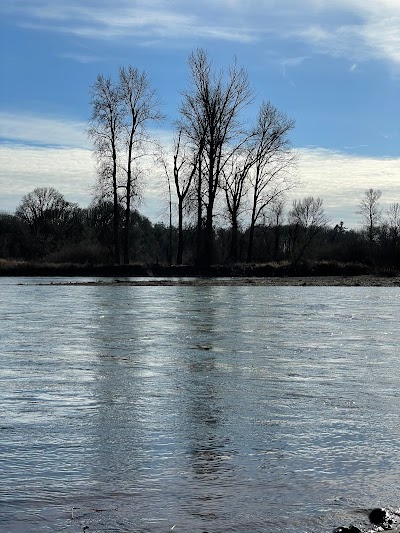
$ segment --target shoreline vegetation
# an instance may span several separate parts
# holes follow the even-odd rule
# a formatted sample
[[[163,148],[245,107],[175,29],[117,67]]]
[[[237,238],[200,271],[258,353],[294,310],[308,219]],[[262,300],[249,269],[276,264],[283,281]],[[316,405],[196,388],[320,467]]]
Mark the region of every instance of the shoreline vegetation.
[[[203,268],[191,265],[139,264],[128,265],[55,263],[16,261],[0,259],[0,277],[29,277],[72,278],[67,282],[51,282],[64,284],[125,285],[197,285],[220,286],[228,285],[237,286],[245,285],[268,286],[369,286],[400,287],[400,272],[392,268],[388,269],[376,268],[369,265],[354,263],[322,262],[309,262],[296,265],[284,262],[280,263],[216,265]],[[104,279],[89,281],[75,280],[84,277]]]

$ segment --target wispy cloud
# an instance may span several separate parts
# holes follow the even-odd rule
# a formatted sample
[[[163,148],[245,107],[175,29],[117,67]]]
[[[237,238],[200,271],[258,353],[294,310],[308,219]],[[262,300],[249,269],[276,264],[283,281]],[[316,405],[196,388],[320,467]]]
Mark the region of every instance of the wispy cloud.
[[[22,0],[15,3],[14,12],[19,14],[18,26],[44,31],[67,33],[87,39],[106,39],[131,38],[159,43],[158,39],[168,40],[172,42],[181,39],[185,39],[194,37],[242,42],[249,42],[255,40],[254,29],[250,25],[248,29],[234,25],[208,22],[214,17],[204,16],[201,11],[196,14],[193,5],[177,1],[148,1],[148,2],[117,0],[113,3],[111,8],[108,2],[97,1],[96,6],[88,6],[86,2],[71,0],[67,3],[54,3],[44,0],[34,5]],[[8,13],[13,10],[9,4]]]
[[[99,62],[103,60],[103,58],[98,56],[88,54],[78,53],[63,53],[65,54],[60,54],[60,56],[59,57],[72,60],[84,64]]]
[[[317,15],[317,19],[312,22],[303,17],[299,23],[288,30],[288,35],[296,36],[313,46],[316,51],[338,57],[344,57],[359,61],[374,59],[385,60],[396,65],[400,65],[400,3],[396,0],[376,0],[372,2],[365,2],[358,0],[333,0],[329,2],[322,1],[305,0]],[[334,15],[343,14],[336,23]]]
[[[89,148],[90,146],[85,132],[88,125],[83,122],[75,121],[58,117],[45,117],[20,113],[0,112],[0,142],[7,143],[19,143],[50,146]]]
[[[286,58],[282,60],[281,61],[282,76],[294,87],[296,87],[296,85],[292,78],[289,76],[288,71],[291,67],[298,67],[302,65],[308,58],[307,56],[298,56],[300,57],[296,57]]]
[[[114,0],[112,5],[104,0],[89,3],[83,0],[70,0],[66,2],[56,2],[48,0],[3,0],[0,6],[0,12],[8,16],[14,16],[17,24],[43,31],[62,32],[88,39],[130,39],[142,44],[166,45],[182,40],[204,39],[248,43],[272,38],[276,40],[294,39],[310,47],[315,52],[349,58],[354,62],[370,59],[382,59],[400,66],[400,3],[396,0],[376,0],[369,2],[362,0],[304,0],[300,3],[289,0],[282,0],[278,3],[270,0],[249,0],[239,2],[235,0],[200,0],[194,3],[183,0]]]

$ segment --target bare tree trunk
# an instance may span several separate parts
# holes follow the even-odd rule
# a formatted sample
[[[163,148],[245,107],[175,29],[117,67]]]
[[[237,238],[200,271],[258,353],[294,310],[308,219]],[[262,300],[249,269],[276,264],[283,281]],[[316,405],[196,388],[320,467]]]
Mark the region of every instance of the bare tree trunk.
[[[280,246],[281,238],[281,227],[279,223],[277,222],[274,229],[274,259],[277,260],[279,259]]]
[[[113,224],[114,246],[114,263],[118,265],[120,264],[120,257],[119,234],[120,219],[119,214],[119,204],[117,190],[117,172],[116,153],[114,148],[113,151]]]
[[[204,236],[204,253],[202,263],[205,266],[209,266],[213,264],[214,260],[214,244],[213,221],[213,202],[209,202],[207,206],[206,215],[206,220]]]
[[[105,78],[100,74],[91,88],[91,101],[93,110],[88,133],[89,137],[93,140],[98,163],[99,176],[107,181],[112,183],[112,192],[107,191],[108,195],[112,195],[113,201],[113,235],[114,263],[120,264],[119,228],[120,223],[117,174],[118,168],[118,143],[121,132],[120,100],[118,89],[112,82],[110,78]]]
[[[123,259],[125,265],[129,264],[130,233],[130,225],[131,203],[131,178],[128,177],[127,181],[126,190],[127,194],[125,210],[124,233],[124,244]]]
[[[255,227],[253,223],[250,225],[249,232],[249,238],[248,245],[246,263],[251,263],[253,259],[253,255],[254,237],[254,231]]]
[[[126,191],[126,197],[124,229],[124,249],[123,253],[124,259],[124,264],[129,264],[130,233],[130,222],[131,206],[132,184],[132,161],[133,143],[134,133],[135,135],[134,117],[132,117],[133,124],[131,129],[130,136],[128,144],[128,166],[127,170]]]
[[[234,211],[232,214],[232,218],[231,239],[230,256],[232,261],[237,264],[238,258],[238,228],[237,213]]]
[[[177,257],[176,261],[177,265],[182,265],[183,261],[183,245],[184,247],[183,238],[183,200],[180,196],[178,199],[178,238]]]
[[[169,200],[169,237],[168,258],[168,262],[171,267],[172,264],[172,201],[171,186],[169,178],[168,180]]]
[[[202,221],[202,170],[201,159],[199,162],[198,180],[197,187],[197,216],[196,239],[196,263],[200,265],[202,254],[202,238],[203,234]]]
[[[251,221],[249,231],[249,236],[246,261],[247,263],[251,263],[253,259],[254,234],[255,230],[256,217],[256,213],[257,199],[255,193],[254,195],[253,204],[251,217]]]

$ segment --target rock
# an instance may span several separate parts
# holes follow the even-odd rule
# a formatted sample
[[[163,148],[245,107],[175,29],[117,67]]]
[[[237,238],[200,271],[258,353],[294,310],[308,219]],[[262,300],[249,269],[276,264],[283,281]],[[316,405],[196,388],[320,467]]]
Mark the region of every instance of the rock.
[[[384,524],[388,519],[388,514],[385,509],[381,508],[374,508],[369,514],[369,519],[372,524],[379,525],[384,525]]]
[[[336,528],[333,533],[376,533],[384,531],[389,531],[392,533],[400,533],[400,509],[395,510],[386,508],[375,508],[369,512],[368,517],[371,523],[374,527],[372,529],[362,530],[353,525]]]
[[[385,530],[390,530],[399,529],[400,517],[399,509],[395,510],[384,508],[374,508],[369,514],[369,519],[372,524],[379,526]]]

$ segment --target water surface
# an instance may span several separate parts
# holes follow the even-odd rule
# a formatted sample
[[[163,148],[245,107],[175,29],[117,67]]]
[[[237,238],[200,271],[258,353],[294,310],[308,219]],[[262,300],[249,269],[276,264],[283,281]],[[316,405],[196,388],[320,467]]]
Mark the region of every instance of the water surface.
[[[0,530],[9,533],[80,532],[86,524],[92,532],[168,532],[172,526],[175,533],[264,532],[321,533],[350,522],[366,524],[366,509],[382,505],[400,506],[400,374],[398,370],[400,330],[400,289],[353,287],[218,287],[70,286],[40,285],[48,279],[0,279],[0,438]]]

